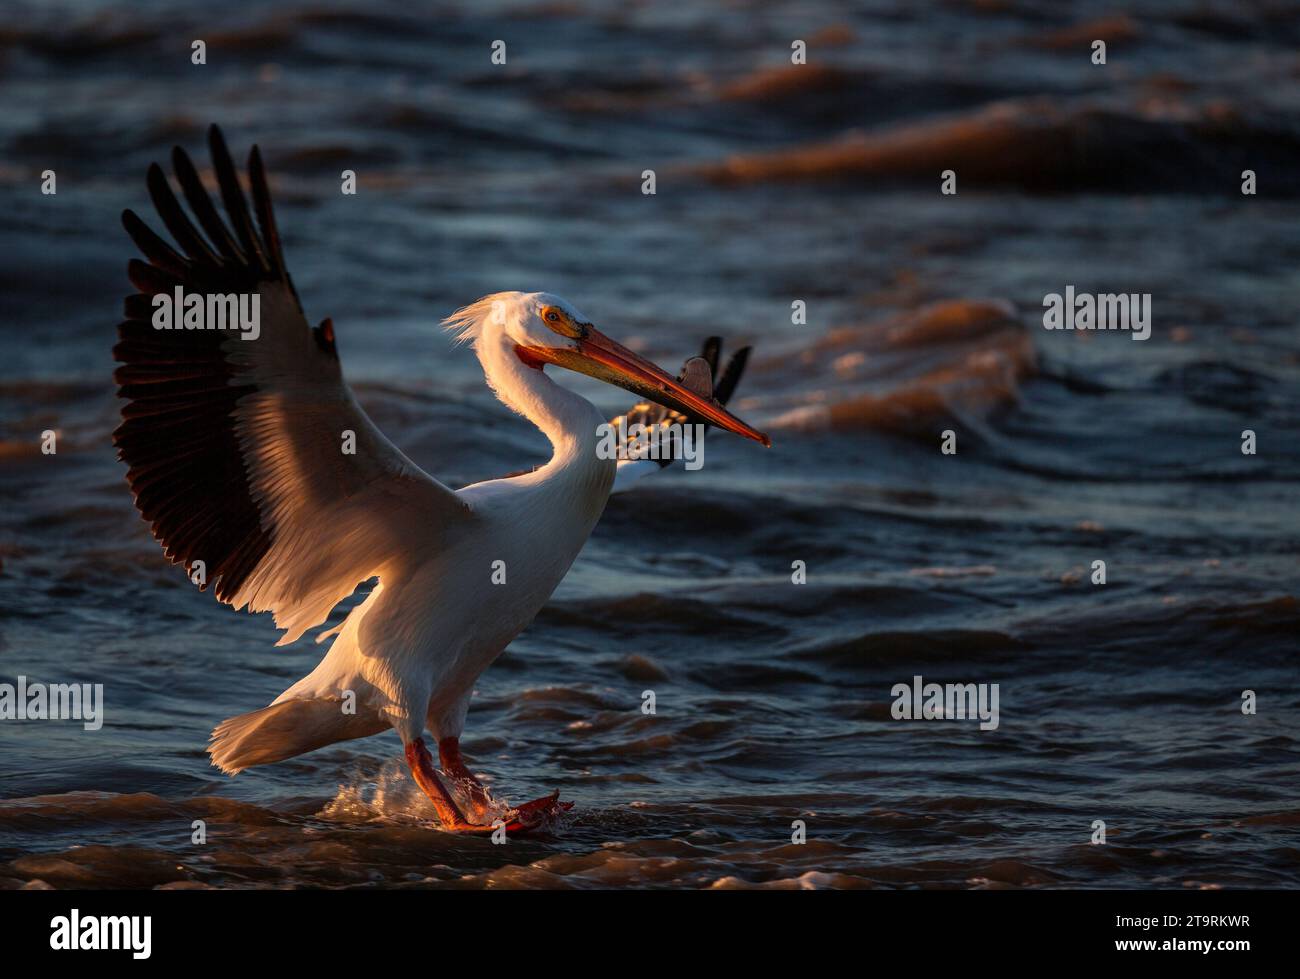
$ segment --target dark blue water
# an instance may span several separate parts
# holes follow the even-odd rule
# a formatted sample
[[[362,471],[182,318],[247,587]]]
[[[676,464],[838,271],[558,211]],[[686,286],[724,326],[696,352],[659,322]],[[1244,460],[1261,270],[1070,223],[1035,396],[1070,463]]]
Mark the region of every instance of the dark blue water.
[[[0,680],[103,683],[105,724],[0,720],[0,886],[320,885],[591,886],[1293,886],[1300,882],[1297,500],[1300,476],[1298,15],[1281,7],[1163,4],[1094,22],[1116,8],[895,3],[671,5],[354,4],[134,5],[58,2],[10,7],[0,39],[0,563]],[[278,651],[270,618],[241,615],[197,592],[165,561],[136,512],[108,438],[117,421],[111,353],[132,250],[117,217],[124,206],[147,212],[144,169],[181,143],[199,160],[208,123],[220,123],[237,156],[259,143],[270,171],[288,263],[310,318],[333,317],[345,371],[380,428],[427,470],[454,487],[543,461],[545,440],[491,397],[470,352],[452,347],[438,320],[489,291],[547,289],[571,299],[608,332],[672,368],[712,333],[757,349],[736,410],[774,436],[772,451],[713,434],[700,472],[665,471],[611,502],[597,531],[548,607],[478,684],[463,747],[498,795],[518,802],[557,788],[578,803],[567,826],[504,846],[439,833],[390,733],[226,778],[206,763],[206,735],[222,719],[266,704],[319,660],[310,638]],[[1152,337],[1043,330],[1042,297],[1065,290],[1151,293]],[[892,687],[924,680],[999,685],[1000,722],[893,720]],[[615,414],[629,397],[584,379],[573,386]],[[1088,61],[1091,37],[1112,38],[1105,67]],[[808,41],[809,65],[788,65],[793,38]],[[957,196],[939,194],[939,171],[957,170]],[[207,38],[208,65],[189,64],[193,38]],[[339,194],[342,169],[357,171],[358,195]],[[1258,195],[1239,193],[1244,168],[1258,171]],[[57,171],[57,195],[38,192],[44,169]],[[507,65],[489,63],[496,38],[507,40]],[[58,432],[58,454],[40,453],[43,431]],[[656,170],[657,194],[641,194],[642,170]],[[792,301],[807,303],[807,324],[790,323]]]

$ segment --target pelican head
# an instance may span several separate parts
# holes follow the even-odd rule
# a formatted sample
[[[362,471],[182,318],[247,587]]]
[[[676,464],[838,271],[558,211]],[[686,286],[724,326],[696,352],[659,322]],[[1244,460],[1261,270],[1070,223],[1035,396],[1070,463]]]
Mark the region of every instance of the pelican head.
[[[512,343],[519,360],[527,366],[541,371],[548,363],[591,376],[699,420],[770,446],[770,439],[727,411],[713,399],[696,393],[654,364],[598,331],[591,321],[566,300],[546,292],[505,292],[489,295],[453,314],[443,322],[460,340],[478,343],[490,338]]]

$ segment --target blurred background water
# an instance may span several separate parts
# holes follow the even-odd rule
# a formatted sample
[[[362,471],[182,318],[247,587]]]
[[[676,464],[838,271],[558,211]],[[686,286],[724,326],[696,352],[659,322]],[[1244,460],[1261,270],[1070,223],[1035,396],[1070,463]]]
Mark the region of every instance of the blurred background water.
[[[72,722],[0,722],[0,886],[884,886],[1294,886],[1300,882],[1296,642],[1300,242],[1300,8],[1288,3],[808,2],[772,3],[52,3],[0,4],[0,680],[104,683],[107,721],[97,733]],[[137,517],[108,438],[116,422],[111,353],[132,250],[118,220],[124,206],[147,212],[144,169],[180,143],[203,164],[203,132],[215,121],[240,157],[256,141],[267,159],[289,266],[312,322],[332,316],[347,376],[382,429],[432,474],[455,486],[542,462],[545,439],[490,397],[472,354],[452,348],[437,321],[489,291],[547,289],[573,301],[607,331],[671,368],[714,332],[756,351],[736,402],[740,415],[773,433],[772,451],[713,434],[700,472],[668,471],[615,499],[551,605],[477,685],[464,750],[501,796],[518,801],[557,788],[578,803],[569,826],[503,847],[438,833],[389,733],[224,779],[202,753],[215,722],[269,702],[321,655],[308,639],[278,651],[269,617],[246,617],[195,593]],[[1042,299],[1065,289],[1152,294],[1152,338],[1043,330]],[[1001,726],[891,720],[891,687],[920,673],[927,681],[999,683]],[[613,415],[629,403],[620,391],[566,378]],[[1241,195],[1241,170],[1257,171],[1258,195]],[[191,845],[191,820],[207,820],[208,843]],[[357,172],[357,195],[339,193],[341,170]],[[45,429],[59,432],[57,456],[39,452]],[[940,171],[952,168],[959,193],[940,195]],[[1095,819],[1106,821],[1108,845],[1089,846]],[[43,170],[56,171],[58,195],[39,193]],[[206,40],[207,65],[190,64],[193,39]],[[1106,65],[1090,62],[1092,39],[1107,40]],[[808,64],[790,64],[794,39],[807,42]],[[1240,711],[1244,689],[1257,691],[1258,714]],[[641,194],[643,170],[656,170],[657,194]],[[938,451],[946,429],[957,433],[956,456]],[[657,714],[640,713],[643,690],[656,691]],[[1257,433],[1258,454],[1240,452],[1244,429]],[[807,844],[790,843],[793,820],[807,823]],[[791,562],[806,562],[807,584],[791,584]]]

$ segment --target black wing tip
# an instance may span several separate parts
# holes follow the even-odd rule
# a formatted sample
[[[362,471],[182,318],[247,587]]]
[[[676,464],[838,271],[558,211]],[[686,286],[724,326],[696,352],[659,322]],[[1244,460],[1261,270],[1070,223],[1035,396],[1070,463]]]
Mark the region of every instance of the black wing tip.
[[[214,167],[219,174],[224,170],[237,176],[238,171],[221,129],[214,123],[210,126],[208,134],[208,145]]]
[[[700,355],[705,359],[711,369],[712,380],[717,383],[718,367],[722,344],[722,338],[718,336],[708,336],[702,346]]]
[[[208,141],[209,154],[220,185],[224,191],[224,179],[227,175],[236,176],[236,187],[238,187],[237,170],[221,130],[214,124],[209,128]]]
[[[247,164],[250,185],[257,203],[261,203],[260,198],[264,198],[268,209],[270,205],[269,196],[269,188],[264,164],[258,145],[254,143],[249,152]]]
[[[220,167],[224,166],[234,169],[233,158],[230,153],[225,139],[220,128],[214,124],[209,128],[208,139],[208,145],[214,166]]]
[[[173,271],[178,261],[186,265],[196,262],[208,273],[228,264],[261,278],[283,279],[293,295],[298,298],[285,266],[265,168],[259,145],[253,144],[249,152],[246,177],[241,176],[217,123],[208,127],[210,158],[217,187],[216,195],[209,194],[189,154],[179,144],[171,147],[172,178],[157,160],[147,167],[146,186],[155,211],[179,247],[179,251],[154,233],[148,223],[132,211],[129,218],[123,213],[123,224],[150,261],[167,265]],[[187,214],[173,186],[173,176],[193,215]],[[245,178],[252,193],[256,224],[243,185]],[[226,220],[217,213],[214,199],[225,205]],[[193,224],[196,217],[202,232]]]
[[[253,144],[250,149],[247,162],[250,184],[254,190],[255,195],[266,191],[267,187],[266,173],[258,144]]]
[[[209,131],[209,143],[212,161],[221,195],[228,218],[250,264],[264,272],[274,272],[273,263],[267,252],[272,246],[269,241],[264,245],[258,238],[239,177],[239,173],[219,128],[214,124]],[[258,189],[253,187],[255,196],[259,196]]]
[[[738,350],[732,356],[728,362],[716,386],[714,396],[721,403],[725,405],[731,398],[746,368],[749,357],[752,351],[752,346],[746,345]]]
[[[199,178],[189,155],[177,145],[171,151],[174,178],[195,216],[223,254],[217,256],[186,213],[164,168],[156,161],[147,168],[147,187],[157,215],[185,254],[179,253],[130,208],[122,209],[121,222],[144,257],[129,260],[126,272],[139,291],[129,297],[113,351],[122,420],[111,436],[119,459],[125,464],[134,502],[172,563],[184,565],[188,576],[198,558],[207,561],[207,574],[200,590],[212,590],[221,601],[231,601],[270,547],[271,538],[243,467],[231,468],[230,461],[241,459],[241,446],[235,428],[235,405],[255,386],[234,382],[243,372],[228,360],[216,333],[169,334],[164,342],[148,327],[147,298],[172,279],[201,290],[238,291],[268,274],[262,247],[251,224],[237,174],[220,129],[214,123],[207,132],[212,162],[229,221],[249,251],[240,251]],[[254,173],[261,158],[254,152]]]

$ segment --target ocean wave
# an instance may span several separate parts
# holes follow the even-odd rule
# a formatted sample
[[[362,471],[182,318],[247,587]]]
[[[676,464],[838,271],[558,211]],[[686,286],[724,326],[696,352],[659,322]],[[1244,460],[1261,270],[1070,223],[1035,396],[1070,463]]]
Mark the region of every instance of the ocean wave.
[[[1242,169],[1269,168],[1272,194],[1300,196],[1300,132],[1290,120],[1223,101],[1173,103],[1155,99],[1136,104],[1102,100],[1063,101],[1049,96],[996,103],[954,116],[890,126],[869,133],[777,151],[738,155],[694,169],[696,174],[723,185],[764,181],[849,181],[881,188],[901,182],[935,186],[943,170],[955,170],[961,187],[1008,187],[1045,193],[1120,192],[1165,193],[1216,192],[1224,196],[1237,193]]]
[[[1022,380],[1033,373],[1038,359],[1029,333],[1008,303],[994,300],[941,301],[879,322],[838,328],[800,350],[758,360],[752,371],[766,382],[765,406],[775,413],[770,426],[801,430],[824,427],[839,429],[868,428],[891,432],[931,432],[935,420],[962,416],[979,417],[1017,398]],[[780,390],[782,376],[798,390],[784,396]]]

